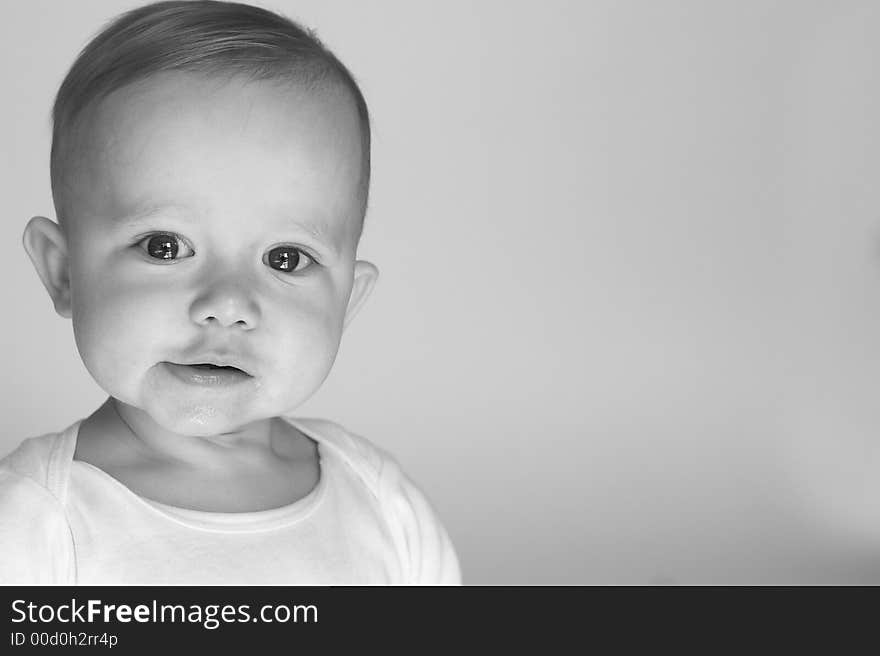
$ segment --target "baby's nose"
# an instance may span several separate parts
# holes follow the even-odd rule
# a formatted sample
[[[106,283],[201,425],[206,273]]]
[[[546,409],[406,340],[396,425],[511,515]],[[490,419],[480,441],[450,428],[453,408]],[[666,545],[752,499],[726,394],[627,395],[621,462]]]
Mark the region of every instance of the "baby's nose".
[[[216,323],[223,327],[236,327],[246,330],[252,330],[258,325],[260,318],[259,307],[245,286],[234,280],[227,279],[213,285],[195,299],[190,309],[190,315],[193,322],[202,325]]]

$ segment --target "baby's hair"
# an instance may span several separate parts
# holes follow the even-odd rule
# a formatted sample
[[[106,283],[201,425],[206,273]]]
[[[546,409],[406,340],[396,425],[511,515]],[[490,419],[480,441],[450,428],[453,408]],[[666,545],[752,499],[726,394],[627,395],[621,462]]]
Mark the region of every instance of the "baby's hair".
[[[124,13],[115,19],[86,45],[70,68],[57,93],[52,112],[53,130],[50,163],[51,182],[59,223],[64,222],[60,191],[73,149],[73,134],[84,111],[118,89],[163,71],[190,71],[218,77],[242,75],[255,80],[275,80],[299,85],[310,90],[339,84],[349,91],[358,110],[362,139],[362,159],[360,185],[362,221],[367,208],[370,174],[370,127],[368,110],[362,94],[351,73],[319,40],[315,33],[282,16],[261,8],[244,4],[211,0],[173,0],[152,3]]]

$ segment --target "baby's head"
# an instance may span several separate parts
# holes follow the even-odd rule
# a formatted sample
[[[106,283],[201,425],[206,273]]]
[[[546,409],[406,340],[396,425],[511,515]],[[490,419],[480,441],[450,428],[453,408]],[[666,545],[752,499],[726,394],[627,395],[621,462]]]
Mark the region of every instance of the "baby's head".
[[[58,223],[36,216],[25,229],[24,244],[60,315],[72,318],[77,347],[90,374],[111,397],[145,412],[164,429],[187,435],[213,435],[292,411],[320,386],[333,365],[343,330],[372,289],[378,270],[355,257],[366,208],[370,171],[370,135],[366,104],[350,73],[313,36],[286,19],[256,7],[218,2],[163,2],[130,11],[111,24],[84,49],[61,85],[55,105],[51,166],[52,188]],[[231,365],[240,371],[188,365]]]

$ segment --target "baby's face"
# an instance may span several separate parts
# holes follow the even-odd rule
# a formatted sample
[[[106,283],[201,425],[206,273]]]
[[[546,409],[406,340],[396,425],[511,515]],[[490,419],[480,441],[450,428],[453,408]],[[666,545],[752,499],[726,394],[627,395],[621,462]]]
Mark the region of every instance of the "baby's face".
[[[85,132],[88,145],[72,176],[66,223],[70,269],[72,316],[76,341],[86,367],[102,388],[112,396],[149,414],[162,427],[182,434],[205,435],[231,431],[250,422],[290,412],[317,389],[331,370],[346,319],[354,276],[374,268],[355,259],[360,222],[358,188],[361,163],[361,145],[357,112],[343,90],[310,93],[265,82],[219,82],[188,73],[167,73],[112,95],[93,113]],[[248,375],[183,366],[197,363],[230,364]]]

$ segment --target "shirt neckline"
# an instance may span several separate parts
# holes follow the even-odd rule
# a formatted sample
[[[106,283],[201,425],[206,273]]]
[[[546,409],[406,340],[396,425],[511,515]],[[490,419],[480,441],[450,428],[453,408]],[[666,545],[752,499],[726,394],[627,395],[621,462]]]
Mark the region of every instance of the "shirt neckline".
[[[101,478],[122,490],[126,496],[149,510],[177,523],[198,529],[225,532],[247,532],[280,528],[303,520],[314,511],[324,498],[327,486],[328,460],[321,437],[292,417],[280,416],[284,420],[317,443],[320,474],[317,483],[307,495],[290,504],[261,511],[229,512],[202,511],[165,504],[138,494],[113,476],[90,463],[73,459],[80,426],[83,420],[77,421],[68,431],[66,450],[70,455],[70,464]]]

